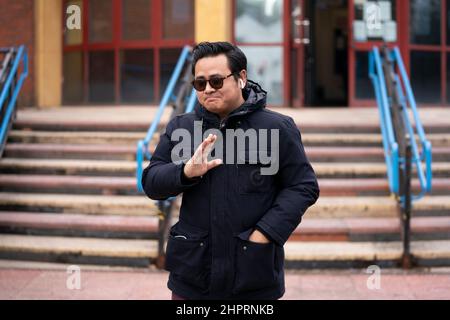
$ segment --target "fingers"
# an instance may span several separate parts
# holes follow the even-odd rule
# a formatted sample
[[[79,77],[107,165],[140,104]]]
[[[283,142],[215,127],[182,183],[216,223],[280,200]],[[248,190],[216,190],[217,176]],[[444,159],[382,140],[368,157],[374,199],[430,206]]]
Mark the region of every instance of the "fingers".
[[[213,160],[207,163],[207,169],[208,171],[222,164],[224,162],[220,159],[217,159]]]
[[[207,138],[199,145],[195,152],[193,156],[193,160],[194,164],[198,164],[207,163],[207,158],[214,145],[215,141],[217,140],[217,136],[212,134],[209,134]]]
[[[217,140],[217,136],[212,134],[209,134],[207,138],[203,141],[201,145],[202,145],[202,149],[205,150],[208,146],[212,146],[215,142]]]

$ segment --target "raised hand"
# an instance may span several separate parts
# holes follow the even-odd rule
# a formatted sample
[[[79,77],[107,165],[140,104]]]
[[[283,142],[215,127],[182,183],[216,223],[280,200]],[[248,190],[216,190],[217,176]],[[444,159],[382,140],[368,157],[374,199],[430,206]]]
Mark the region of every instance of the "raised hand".
[[[208,162],[208,156],[213,147],[216,140],[218,136],[210,134],[199,146],[190,160],[186,164],[184,168],[184,173],[187,178],[191,178],[203,176],[207,172],[212,169],[222,164],[222,159],[216,159]]]

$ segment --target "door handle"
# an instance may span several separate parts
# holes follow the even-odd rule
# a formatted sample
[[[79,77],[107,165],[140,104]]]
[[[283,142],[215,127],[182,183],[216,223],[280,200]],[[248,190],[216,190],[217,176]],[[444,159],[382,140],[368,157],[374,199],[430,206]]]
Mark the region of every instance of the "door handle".
[[[308,20],[300,20],[296,19],[295,21],[294,19],[294,24],[299,27],[302,27],[303,34],[303,38],[296,38],[293,40],[295,44],[300,44],[309,45],[310,43],[310,21]]]
[[[303,36],[302,43],[306,45],[309,45],[310,43],[310,21],[306,19],[302,21],[303,31]]]

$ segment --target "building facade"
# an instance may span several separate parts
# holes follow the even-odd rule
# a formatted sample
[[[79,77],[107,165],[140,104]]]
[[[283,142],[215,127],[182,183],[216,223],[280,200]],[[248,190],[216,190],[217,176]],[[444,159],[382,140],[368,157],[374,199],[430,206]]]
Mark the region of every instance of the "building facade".
[[[447,107],[450,103],[450,0],[181,0],[0,0],[0,19],[3,25],[11,25],[16,27],[0,30],[0,46],[26,44],[29,49],[33,70],[22,97],[23,104],[33,104],[44,107],[49,106],[91,104],[154,104],[158,102],[183,46],[202,41],[230,41],[240,46],[247,55],[249,62],[249,77],[258,82],[269,92],[269,104],[277,106],[307,107],[320,106],[375,106],[373,91],[368,75],[368,52],[375,45],[399,46],[419,104]]]

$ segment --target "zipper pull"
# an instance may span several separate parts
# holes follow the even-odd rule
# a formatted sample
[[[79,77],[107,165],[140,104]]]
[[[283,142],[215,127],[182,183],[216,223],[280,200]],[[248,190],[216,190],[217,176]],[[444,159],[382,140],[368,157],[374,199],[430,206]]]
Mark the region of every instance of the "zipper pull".
[[[226,123],[226,119],[224,119],[220,121],[219,129],[223,129],[225,127]]]

